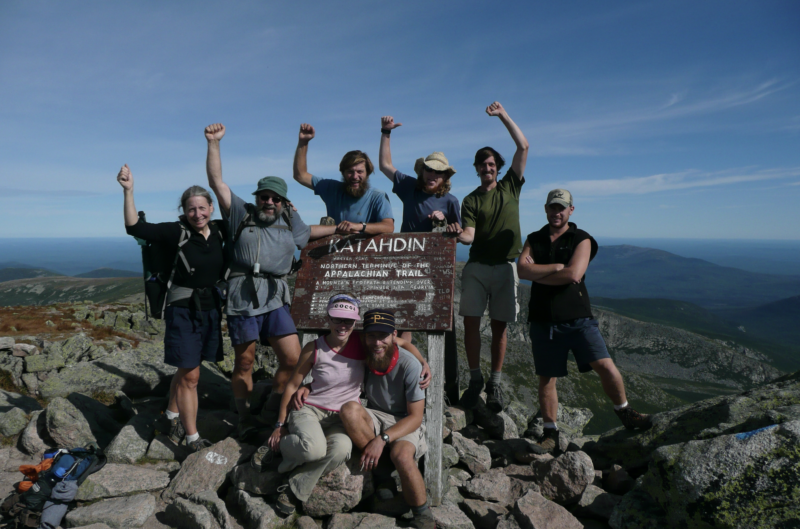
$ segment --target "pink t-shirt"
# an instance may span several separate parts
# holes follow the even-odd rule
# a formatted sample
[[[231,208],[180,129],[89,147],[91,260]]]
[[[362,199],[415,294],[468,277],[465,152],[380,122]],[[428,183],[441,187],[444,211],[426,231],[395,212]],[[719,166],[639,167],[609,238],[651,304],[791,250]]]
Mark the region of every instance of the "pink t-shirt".
[[[338,412],[345,403],[351,401],[358,401],[365,374],[365,352],[358,333],[354,331],[345,345],[339,352],[332,351],[324,336],[319,338],[315,342],[314,358],[311,373],[313,380],[311,387],[311,392],[306,399],[306,403],[322,409]]]

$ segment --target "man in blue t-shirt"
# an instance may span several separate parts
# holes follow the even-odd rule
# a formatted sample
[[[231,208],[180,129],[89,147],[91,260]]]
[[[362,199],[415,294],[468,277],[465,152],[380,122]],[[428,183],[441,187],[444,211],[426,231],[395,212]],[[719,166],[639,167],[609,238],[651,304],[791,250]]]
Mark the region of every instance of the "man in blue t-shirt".
[[[339,168],[342,175],[342,181],[318,178],[307,171],[307,160],[308,142],[315,137],[315,129],[310,124],[302,124],[299,133],[299,140],[294,159],[293,174],[295,181],[313,190],[326,204],[328,216],[334,219],[335,226],[323,226],[313,232],[315,236],[325,236],[337,233],[344,235],[360,233],[374,235],[394,232],[394,221],[390,202],[387,194],[370,188],[369,177],[375,168],[366,153],[357,150],[346,153],[341,162]]]
[[[381,120],[381,136],[379,156],[379,168],[394,184],[392,191],[400,198],[404,205],[401,232],[432,232],[434,220],[445,221],[451,227],[451,231],[457,231],[461,224],[459,200],[449,192],[451,187],[450,179],[456,172],[442,152],[434,152],[427,157],[417,159],[414,168],[417,178],[401,173],[393,166],[391,154],[390,135],[393,129],[400,127],[403,123],[395,123],[392,116],[383,116]]]

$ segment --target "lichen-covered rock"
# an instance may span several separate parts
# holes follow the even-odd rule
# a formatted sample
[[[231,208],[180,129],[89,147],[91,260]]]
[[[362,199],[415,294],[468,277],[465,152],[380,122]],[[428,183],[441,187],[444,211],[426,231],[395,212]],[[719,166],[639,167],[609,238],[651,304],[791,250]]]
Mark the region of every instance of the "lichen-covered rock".
[[[114,392],[121,391],[133,398],[165,393],[176,368],[163,363],[163,343],[142,342],[136,350],[119,351],[94,361],[83,362],[67,367],[50,377],[40,385],[39,390],[42,397],[48,399],[67,395],[74,392],[89,394],[98,391]]]
[[[340,466],[322,477],[316,485],[307,501],[303,503],[303,509],[305,513],[313,517],[329,516],[335,513],[349,511],[363,499],[373,493],[374,487],[371,472],[360,471],[360,463],[358,458],[352,458],[345,464]]]
[[[15,339],[13,337],[3,336],[0,339],[0,351],[10,351],[14,347],[15,343]]]
[[[647,473],[641,485],[664,509],[671,524],[695,527],[743,526],[752,527],[784,527],[788,522],[800,520],[800,489],[797,484],[800,473],[800,421],[794,421],[745,433],[720,436],[710,440],[696,441],[662,447],[655,451]]]
[[[189,453],[185,445],[178,446],[171,442],[166,434],[159,434],[151,441],[146,454],[146,458],[163,461],[183,461]]]
[[[582,452],[569,452],[551,460],[535,462],[531,466],[539,479],[541,494],[564,506],[578,501],[586,488],[594,479],[594,469],[591,460],[588,455]]]
[[[60,348],[63,359],[66,365],[73,365],[81,361],[93,344],[92,340],[88,338],[85,334],[79,333],[63,341]]]
[[[515,424],[518,432],[524,432],[527,428],[528,423],[534,417],[534,412],[528,407],[519,401],[511,400],[504,411],[512,420]]]
[[[19,408],[15,407],[8,411],[0,412],[0,435],[7,436],[12,436],[17,434],[23,430],[28,424],[28,418],[26,412]]]
[[[67,513],[65,519],[69,527],[77,527],[97,523],[104,523],[114,529],[125,529],[135,527],[142,527],[149,517],[155,512],[156,505],[155,498],[150,494],[144,493],[127,497],[106,500],[86,506],[77,508]]]
[[[92,432],[101,447],[105,447],[122,429],[123,425],[118,422],[114,413],[108,406],[88,396],[78,393],[71,393],[66,399],[78,410],[89,425]]]
[[[457,464],[459,460],[459,456],[457,450],[451,445],[443,443],[442,446],[442,464],[443,470],[448,469]]]
[[[133,416],[112,440],[104,451],[109,461],[112,462],[133,464],[140,459],[145,456],[155,431],[155,421],[153,416],[146,414],[142,414]]]
[[[24,359],[12,356],[13,355],[0,355],[0,371],[5,371],[11,376],[13,384],[20,387],[22,385],[22,381],[21,377],[23,373],[24,363]]]
[[[563,507],[549,500],[537,492],[530,491],[516,502],[513,511],[514,517],[521,529],[583,529],[583,525]]]
[[[466,410],[459,407],[449,407],[445,409],[445,417],[444,426],[448,428],[451,432],[458,431],[462,429],[472,422],[473,418],[472,410]]]
[[[66,447],[73,447],[84,446],[91,442],[97,442],[89,424],[80,411],[67,399],[58,397],[52,400],[45,411],[47,433],[57,446]]]
[[[229,471],[237,465],[242,463],[250,458],[255,450],[253,446],[245,444],[240,444],[236,439],[228,438],[205,449],[189,455],[183,463],[178,474],[169,484],[162,494],[164,500],[169,501],[180,495],[209,491],[216,491],[222,486]]]
[[[604,433],[592,447],[586,449],[598,468],[606,468],[613,463],[620,463],[628,468],[643,467],[649,462],[651,454],[659,447],[697,440],[710,439],[717,436],[747,432],[777,423],[776,410],[786,410],[800,403],[800,371],[784,376],[769,384],[753,389],[738,395],[717,397],[654,415],[652,428],[645,431],[630,431],[620,428]]]
[[[81,485],[76,496],[76,500],[85,501],[130,495],[136,493],[160,490],[167,486],[170,481],[168,472],[145,468],[140,466],[108,463],[101,470],[88,476]]]
[[[476,474],[488,471],[491,467],[491,455],[489,449],[465,437],[458,432],[451,433],[452,445],[458,453],[460,461],[467,466],[472,473]]]

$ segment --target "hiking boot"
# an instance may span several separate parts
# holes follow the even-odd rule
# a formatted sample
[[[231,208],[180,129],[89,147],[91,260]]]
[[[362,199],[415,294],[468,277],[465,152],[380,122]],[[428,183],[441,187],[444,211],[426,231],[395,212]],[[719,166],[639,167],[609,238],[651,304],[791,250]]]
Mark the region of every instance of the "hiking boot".
[[[499,384],[495,385],[490,381],[486,386],[485,391],[486,389],[487,397],[486,404],[488,408],[496,413],[499,413],[503,411],[505,407],[505,398],[502,389]]]
[[[192,453],[198,452],[204,449],[212,446],[212,442],[202,438],[200,438],[192,442],[188,443],[187,442],[187,446]]]
[[[480,394],[484,387],[484,382],[483,378],[475,380],[470,380],[469,386],[461,396],[459,402],[460,407],[471,410],[477,407]]]
[[[240,418],[237,427],[237,436],[239,441],[246,441],[250,437],[257,433],[257,430],[254,421],[249,417],[245,419]]]
[[[298,501],[288,484],[285,484],[278,487],[278,492],[280,493],[276,501],[276,509],[285,516],[290,516],[296,512],[296,507],[295,505]]]
[[[258,448],[252,457],[251,462],[251,466],[259,472],[263,472],[266,467],[272,460],[273,456],[273,452],[268,444],[264,444]]]
[[[436,523],[430,508],[418,514],[414,514],[412,524],[416,529],[436,529]]]
[[[544,428],[544,434],[541,440],[533,445],[529,446],[529,450],[533,454],[541,455],[546,454],[553,454],[558,451],[559,443],[559,430],[554,428]],[[533,461],[535,458],[531,457],[529,462]],[[514,456],[519,460],[521,457]]]
[[[633,409],[629,404],[628,406],[619,410],[615,410],[616,415],[619,417],[624,427],[631,430],[636,428],[643,429],[648,429],[652,426],[650,414],[642,414]]]
[[[176,417],[176,418],[169,420],[169,424],[168,437],[170,441],[179,446],[185,437],[185,430],[180,420],[180,417]]]

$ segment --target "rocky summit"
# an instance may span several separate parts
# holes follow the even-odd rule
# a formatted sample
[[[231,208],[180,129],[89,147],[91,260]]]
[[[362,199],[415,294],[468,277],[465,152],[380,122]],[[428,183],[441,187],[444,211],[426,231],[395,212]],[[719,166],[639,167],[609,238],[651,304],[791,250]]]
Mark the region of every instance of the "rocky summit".
[[[259,473],[248,463],[259,441],[249,445],[234,438],[235,414],[229,380],[234,355],[227,340],[223,362],[203,364],[200,380],[198,430],[215,444],[193,455],[164,436],[162,415],[173,369],[163,363],[160,322],[146,319],[139,305],[101,305],[80,302],[31,309],[11,308],[0,314],[0,439],[0,485],[7,496],[22,476],[19,465],[38,463],[44,450],[56,446],[82,446],[93,441],[103,449],[110,463],[83,483],[62,525],[66,527],[119,528],[197,527],[210,529],[299,527],[306,529],[409,527],[411,515],[388,457],[373,473],[360,470],[356,451],[349,462],[324,477],[296,515],[283,519],[274,506],[282,476],[275,471],[274,460]],[[444,407],[442,501],[432,509],[439,528],[624,528],[799,527],[800,503],[800,371],[754,386],[753,380],[774,374],[765,370],[751,373],[751,379],[725,379],[730,386],[745,385],[746,390],[667,409],[653,415],[652,428],[643,431],[615,428],[598,435],[586,435],[598,409],[576,406],[567,391],[557,414],[561,432],[554,454],[533,455],[530,447],[542,436],[542,422],[535,406],[516,397],[502,414],[493,414],[485,405],[485,394],[475,410]],[[645,339],[627,322],[606,317],[604,324],[613,333],[614,347],[645,355]],[[258,411],[276,365],[268,348],[259,348],[251,406]],[[728,357],[721,347],[701,367],[711,373]],[[675,366],[690,361],[685,350],[671,360]]]

